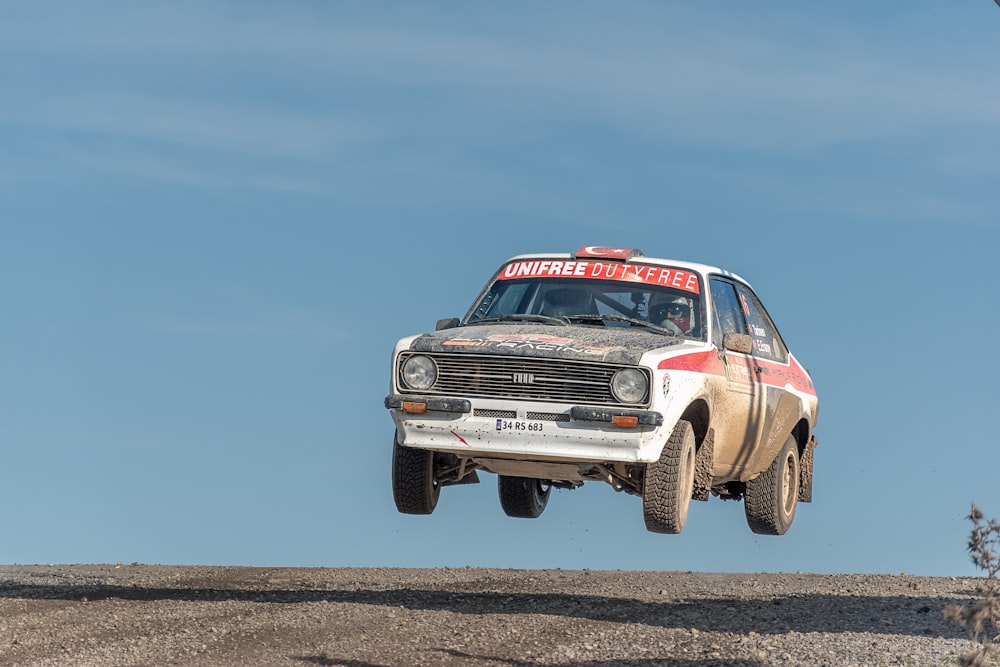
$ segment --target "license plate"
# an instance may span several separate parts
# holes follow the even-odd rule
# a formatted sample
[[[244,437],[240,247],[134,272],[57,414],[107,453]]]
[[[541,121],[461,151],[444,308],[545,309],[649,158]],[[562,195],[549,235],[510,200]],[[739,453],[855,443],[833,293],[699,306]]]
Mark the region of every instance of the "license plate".
[[[543,423],[530,421],[517,420],[496,419],[496,431],[503,431],[532,432],[541,432],[543,429]]]

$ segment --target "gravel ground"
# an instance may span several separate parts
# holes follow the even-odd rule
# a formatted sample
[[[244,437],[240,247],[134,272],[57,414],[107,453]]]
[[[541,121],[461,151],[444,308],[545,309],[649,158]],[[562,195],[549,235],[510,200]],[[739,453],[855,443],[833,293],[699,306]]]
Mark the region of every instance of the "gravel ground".
[[[117,565],[0,566],[0,665],[215,665],[219,666],[268,665],[374,667],[397,665],[466,665],[536,667],[567,664],[589,667],[674,665],[683,667],[821,665],[956,665],[958,656],[977,647],[954,622],[942,618],[945,605],[972,600],[976,579],[877,575],[751,574],[564,570],[192,567]]]

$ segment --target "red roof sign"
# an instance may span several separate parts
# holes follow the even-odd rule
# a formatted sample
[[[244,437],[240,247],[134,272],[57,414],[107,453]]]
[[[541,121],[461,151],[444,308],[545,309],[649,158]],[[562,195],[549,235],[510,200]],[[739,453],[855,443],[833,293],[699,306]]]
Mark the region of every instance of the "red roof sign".
[[[591,246],[583,246],[576,252],[575,257],[580,258],[593,258],[614,259],[626,261],[634,257],[640,257],[644,255],[640,250],[632,248],[605,247]]]

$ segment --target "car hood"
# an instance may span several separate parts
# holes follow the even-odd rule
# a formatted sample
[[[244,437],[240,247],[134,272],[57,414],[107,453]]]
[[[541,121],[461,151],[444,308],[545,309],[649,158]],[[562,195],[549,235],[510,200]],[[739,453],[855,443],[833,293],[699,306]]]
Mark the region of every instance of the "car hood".
[[[654,349],[674,346],[683,343],[685,339],[629,327],[567,326],[556,326],[529,324],[500,324],[463,326],[419,335],[412,340],[409,350],[425,352],[453,352],[583,360],[627,364],[637,364],[644,353]]]

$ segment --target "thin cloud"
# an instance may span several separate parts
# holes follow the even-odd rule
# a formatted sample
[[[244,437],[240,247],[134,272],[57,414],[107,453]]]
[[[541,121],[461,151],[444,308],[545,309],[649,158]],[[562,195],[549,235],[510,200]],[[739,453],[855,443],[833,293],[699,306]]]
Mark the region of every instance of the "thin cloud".
[[[347,332],[340,327],[317,325],[299,326],[264,324],[211,322],[167,318],[150,321],[149,326],[156,331],[167,334],[205,338],[224,339],[288,339],[307,340],[319,342],[332,342],[345,339]]]
[[[102,146],[86,149],[70,146],[50,146],[51,155],[58,156],[58,162],[62,168],[75,167],[94,174],[126,174],[130,177],[185,187],[227,190],[254,190],[282,194],[319,195],[331,193],[331,184],[313,169],[304,168],[300,165],[271,161],[242,163],[235,157],[217,156],[210,160],[187,153],[177,154],[168,152],[144,150],[130,146]],[[35,172],[35,177],[59,178],[49,166],[48,173]],[[10,181],[19,177],[15,174],[10,174]]]
[[[825,27],[778,13],[757,19],[751,30],[736,17],[636,3],[610,16],[596,5],[567,17],[567,6],[556,3],[548,9],[526,8],[539,25],[513,27],[514,13],[492,13],[495,23],[443,19],[431,9],[395,18],[375,12],[353,16],[295,6],[289,11],[248,13],[230,3],[194,4],[172,9],[131,10],[91,30],[52,31],[41,44],[21,40],[16,49],[32,53],[48,47],[89,59],[135,60],[137,69],[152,63],[154,73],[165,64],[198,79],[258,74],[250,83],[292,95],[315,95],[321,86],[352,101],[375,89],[372,103],[355,102],[389,132],[433,128],[433,116],[409,115],[422,96],[438,96],[443,108],[455,103],[490,123],[530,123],[571,113],[662,137],[676,137],[758,150],[795,150],[870,137],[894,130],[952,122],[992,122],[1000,113],[1000,93],[983,88],[982,81],[991,75],[989,61],[974,61],[971,53],[932,54],[917,59],[907,44],[894,51],[863,44],[858,27],[841,21]],[[137,98],[112,92],[102,100],[59,100],[58,106],[77,110],[86,123],[193,143],[207,141],[225,146],[257,145],[253,150],[310,154],[352,138],[376,141],[386,135],[370,127],[329,126],[325,112],[271,115],[239,107],[259,107],[260,100],[247,100],[234,93],[226,105]],[[109,122],[101,124],[99,110],[109,111]],[[505,116],[488,111],[499,104]],[[18,40],[13,29],[4,36]]]
[[[117,136],[205,150],[213,150],[271,158],[316,159],[326,158],[345,148],[376,139],[380,134],[372,124],[353,119],[346,120],[326,115],[311,115],[287,110],[267,109],[238,100],[223,103],[130,94],[113,93],[102,96],[89,95],[77,98],[54,98],[34,109],[19,123],[57,130]]]
[[[481,159],[516,139],[527,147],[572,126],[589,136],[620,132],[631,141],[660,146],[669,161],[673,146],[747,152],[761,156],[817,153],[847,145],[902,140],[927,146],[920,159],[961,169],[996,163],[989,147],[926,142],[948,128],[970,125],[984,134],[995,132],[1000,112],[1000,87],[983,85],[993,78],[991,59],[952,39],[950,51],[926,51],[919,31],[876,32],[885,26],[865,25],[847,9],[825,21],[787,11],[749,12],[636,2],[609,8],[601,4],[521,4],[515,12],[491,8],[449,13],[436,4],[390,12],[333,5],[291,4],[277,10],[227,2],[121,6],[99,21],[91,8],[41,14],[22,8],[0,27],[0,51],[12,63],[31,62],[65,85],[31,88],[0,110],[2,122],[71,164],[183,185],[370,197],[390,190],[401,205],[421,197],[436,199],[457,180],[496,192],[496,202],[521,193],[525,185]],[[0,160],[0,173],[17,174],[19,170]],[[59,132],[86,139],[71,146]]]

